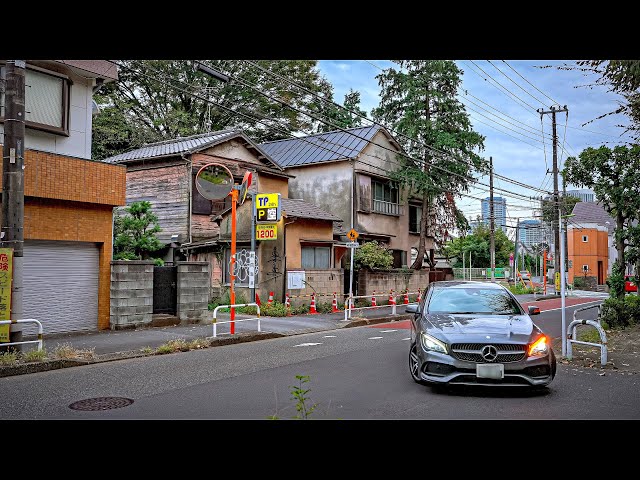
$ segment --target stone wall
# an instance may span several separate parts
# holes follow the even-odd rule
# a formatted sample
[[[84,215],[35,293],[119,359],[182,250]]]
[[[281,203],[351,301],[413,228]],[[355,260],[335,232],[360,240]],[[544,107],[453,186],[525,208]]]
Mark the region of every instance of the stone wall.
[[[210,263],[205,261],[193,262],[181,262],[176,262],[177,268],[177,315],[181,323],[195,323],[209,320],[212,316],[208,310],[208,303],[210,295],[211,282],[210,269]]]
[[[150,325],[152,320],[153,302],[153,283],[154,265],[153,261],[111,261],[110,301],[110,329],[115,330],[133,328]]]
[[[356,296],[371,296],[373,292],[380,293],[388,293],[392,290],[399,293],[403,292],[408,289],[409,293],[417,293],[418,289],[424,292],[429,283],[429,281],[436,277],[438,272],[431,271],[426,269],[421,270],[393,271],[372,271],[363,269],[358,271],[357,288]]]

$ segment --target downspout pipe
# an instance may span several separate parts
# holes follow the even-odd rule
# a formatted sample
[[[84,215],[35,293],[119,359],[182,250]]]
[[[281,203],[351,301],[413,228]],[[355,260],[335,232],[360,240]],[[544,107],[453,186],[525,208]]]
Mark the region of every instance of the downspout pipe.
[[[191,158],[186,158],[183,152],[180,155],[183,160],[185,160],[188,171],[188,188],[189,192],[188,199],[188,239],[189,243],[192,243],[192,197],[193,193],[192,191],[193,187],[193,183],[192,162]]]
[[[283,235],[284,239],[283,258],[283,296],[282,301],[285,302],[285,296],[287,288],[287,254],[286,231],[286,226],[293,223],[297,220],[297,217],[292,217],[292,220],[289,222],[283,222]]]

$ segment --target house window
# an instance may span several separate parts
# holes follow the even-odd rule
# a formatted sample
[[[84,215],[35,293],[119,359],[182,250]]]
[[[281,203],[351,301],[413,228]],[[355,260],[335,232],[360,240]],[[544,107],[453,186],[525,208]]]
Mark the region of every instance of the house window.
[[[66,77],[43,71],[34,67],[28,67],[25,72],[25,126],[37,129],[69,136],[69,112],[70,82]],[[0,121],[4,121],[5,113],[6,65],[0,65]]]
[[[420,233],[420,224],[422,213],[422,206],[409,205],[409,232],[414,233]]]
[[[582,238],[582,242],[586,242],[584,243],[588,242],[588,237],[587,235],[583,235]]]
[[[583,265],[582,268],[583,272],[588,272],[589,270],[589,266],[587,265]]]
[[[330,247],[302,247],[302,269],[326,269],[330,268]]]
[[[372,182],[373,198],[373,212],[392,215],[401,215],[401,211],[399,203],[399,190],[397,184],[393,182],[384,182],[373,180]]]

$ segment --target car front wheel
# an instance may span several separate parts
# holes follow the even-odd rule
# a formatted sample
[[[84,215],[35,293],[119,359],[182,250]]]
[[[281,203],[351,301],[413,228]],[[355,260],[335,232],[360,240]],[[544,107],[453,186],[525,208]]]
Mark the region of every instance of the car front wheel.
[[[409,356],[409,363],[410,373],[412,378],[415,382],[424,386],[425,382],[420,378],[420,363],[417,351],[417,343],[413,343],[410,349]]]

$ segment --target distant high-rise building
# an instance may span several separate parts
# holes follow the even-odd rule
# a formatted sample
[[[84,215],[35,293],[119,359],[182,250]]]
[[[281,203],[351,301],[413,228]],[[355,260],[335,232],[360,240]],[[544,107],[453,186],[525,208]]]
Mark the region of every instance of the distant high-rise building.
[[[543,242],[545,238],[544,233],[544,229],[540,220],[521,220],[519,223],[519,240],[528,248]]]
[[[494,210],[495,229],[500,228],[506,233],[506,199],[502,197],[497,197],[493,196]],[[481,206],[482,220],[486,225],[490,225],[490,197],[481,200]]]
[[[581,202],[596,203],[595,193],[591,190],[587,189],[581,189],[579,190],[567,190],[566,193],[568,196],[572,196],[578,198]]]

